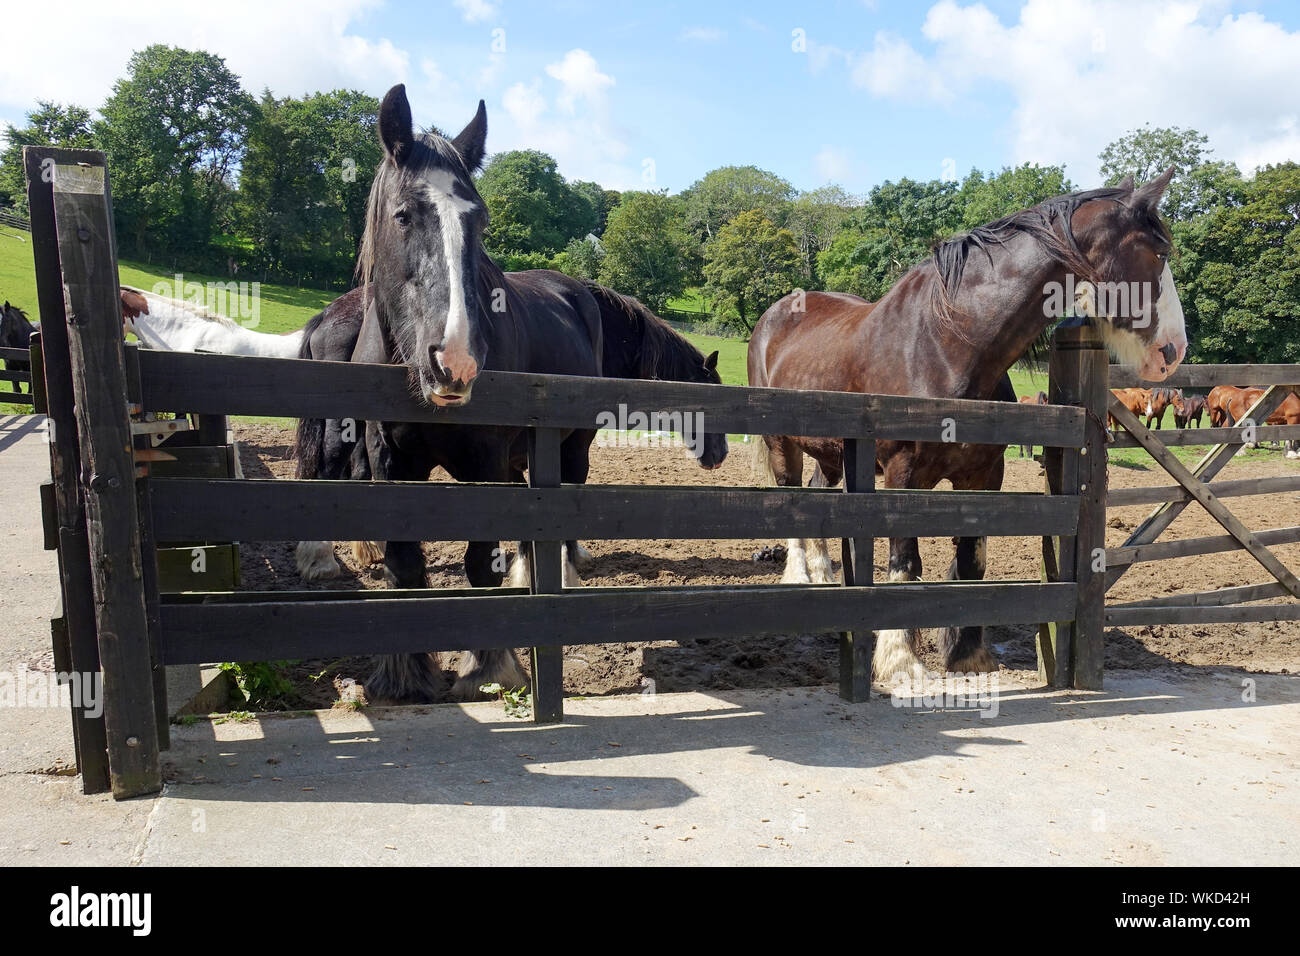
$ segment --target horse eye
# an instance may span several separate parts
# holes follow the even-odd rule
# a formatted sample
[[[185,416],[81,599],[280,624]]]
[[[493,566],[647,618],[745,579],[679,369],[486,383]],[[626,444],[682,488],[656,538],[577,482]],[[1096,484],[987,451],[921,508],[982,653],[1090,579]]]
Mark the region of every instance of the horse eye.
[[[402,209],[394,213],[394,220],[400,225],[404,227],[409,225],[410,221],[410,217],[406,210]]]

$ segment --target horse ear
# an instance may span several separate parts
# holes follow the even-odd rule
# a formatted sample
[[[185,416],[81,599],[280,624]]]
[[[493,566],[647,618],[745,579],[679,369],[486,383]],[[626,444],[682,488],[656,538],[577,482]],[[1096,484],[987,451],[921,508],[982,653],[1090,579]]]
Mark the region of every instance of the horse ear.
[[[1125,192],[1132,192],[1135,185],[1133,174],[1128,174],[1117,184],[1117,188]]]
[[[706,357],[704,361],[704,368],[707,370],[712,371],[716,369],[719,353],[716,349]]]
[[[460,155],[468,171],[472,173],[480,170],[485,154],[485,144],[487,129],[485,102],[480,100],[475,116],[452,142]]]
[[[414,142],[414,138],[411,109],[407,98],[404,84],[398,84],[391,88],[386,95],[380,107],[379,116],[379,128],[381,141],[389,158],[398,166],[402,165],[410,155]]]
[[[1160,200],[1176,172],[1176,167],[1171,165],[1167,170],[1158,177],[1133,192],[1130,202],[1135,207],[1145,207],[1152,210],[1156,209]]]

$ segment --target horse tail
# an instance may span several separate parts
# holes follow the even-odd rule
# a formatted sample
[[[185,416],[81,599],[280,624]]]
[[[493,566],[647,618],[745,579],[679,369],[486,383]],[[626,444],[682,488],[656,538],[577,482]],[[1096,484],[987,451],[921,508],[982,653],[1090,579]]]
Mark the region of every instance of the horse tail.
[[[761,435],[754,435],[751,443],[752,449],[752,473],[754,484],[763,487],[775,487],[777,483],[775,475],[771,465],[770,450],[767,443]]]

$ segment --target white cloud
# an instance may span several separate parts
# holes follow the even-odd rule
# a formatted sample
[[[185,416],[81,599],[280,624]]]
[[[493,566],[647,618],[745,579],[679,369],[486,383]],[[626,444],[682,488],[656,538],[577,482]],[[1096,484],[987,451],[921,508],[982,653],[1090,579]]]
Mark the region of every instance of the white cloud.
[[[1004,22],[981,3],[965,4],[943,0],[930,8],[921,31],[929,47],[922,52],[899,36],[878,32],[870,49],[850,56],[852,82],[877,97],[908,101],[927,101],[956,109],[991,90],[1008,93],[1014,104],[1009,123],[1010,161],[1067,162],[1074,180],[1092,186],[1100,150],[1111,140],[1144,123],[1195,128],[1208,136],[1216,157],[1237,162],[1247,174],[1261,163],[1300,158],[1300,31],[1290,31],[1256,13],[1232,14],[1225,3],[1162,3],[1146,0],[1027,0],[1015,22]],[[827,48],[826,58],[842,51]]]
[[[853,171],[854,165],[853,154],[848,150],[826,145],[814,156],[814,167],[816,174],[821,181],[831,183],[842,183],[849,179]]]
[[[616,83],[612,77],[600,71],[596,61],[585,49],[573,49],[566,53],[560,62],[548,65],[545,69],[547,74],[561,83],[562,90],[557,99],[559,106],[570,114],[575,113],[579,99],[591,106],[599,108],[604,106],[606,90]]]
[[[406,78],[411,57],[387,39],[370,40],[355,33],[351,25],[376,4],[376,0],[318,0],[306,16],[299,4],[282,0],[226,0],[220,4],[179,7],[171,0],[138,0],[128,5],[71,0],[59,9],[60,20],[77,26],[58,34],[58,54],[39,38],[51,36],[48,8],[22,3],[5,12],[8,35],[25,38],[23,43],[10,44],[0,62],[0,103],[19,111],[30,109],[37,98],[77,103],[97,110],[122,74],[131,53],[155,42],[221,54],[249,91],[258,93],[267,86],[280,95],[295,95],[343,86],[379,91]]]
[[[639,181],[639,169],[628,164],[629,147],[613,117],[608,93],[615,85],[615,78],[602,72],[596,60],[585,49],[569,50],[562,59],[545,67],[546,79],[540,76],[512,84],[503,95],[504,122],[496,127],[491,147],[495,152],[516,148],[537,149],[552,154],[565,177],[594,180],[613,188],[645,187]]]
[[[718,28],[697,26],[683,30],[679,36],[681,40],[696,42],[713,43],[722,41],[727,35],[726,31]]]
[[[478,23],[487,21],[495,17],[498,13],[496,5],[486,0],[453,0],[454,6],[461,11],[462,19],[469,23]]]

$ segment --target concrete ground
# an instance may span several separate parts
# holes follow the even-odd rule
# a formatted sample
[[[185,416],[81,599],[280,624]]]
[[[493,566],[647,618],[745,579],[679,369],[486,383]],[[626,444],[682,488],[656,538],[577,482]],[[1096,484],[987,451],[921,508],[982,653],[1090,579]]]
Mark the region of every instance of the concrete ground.
[[[0,865],[526,864],[530,863],[1249,864],[1300,863],[1300,682],[1289,676],[1252,676],[1233,669],[1111,673],[1103,693],[1045,692],[1001,678],[996,715],[919,700],[844,705],[830,688],[631,696],[568,701],[566,724],[543,727],[505,717],[500,704],[365,710],[175,726],[163,794],[122,802],[81,795],[79,778],[63,774],[73,755],[68,714],[62,707],[0,707]],[[4,588],[0,592],[0,672],[48,666],[48,615],[57,602],[54,556],[41,550],[35,483],[48,472],[47,451],[31,418],[0,418],[0,477],[9,505],[0,512]]]

